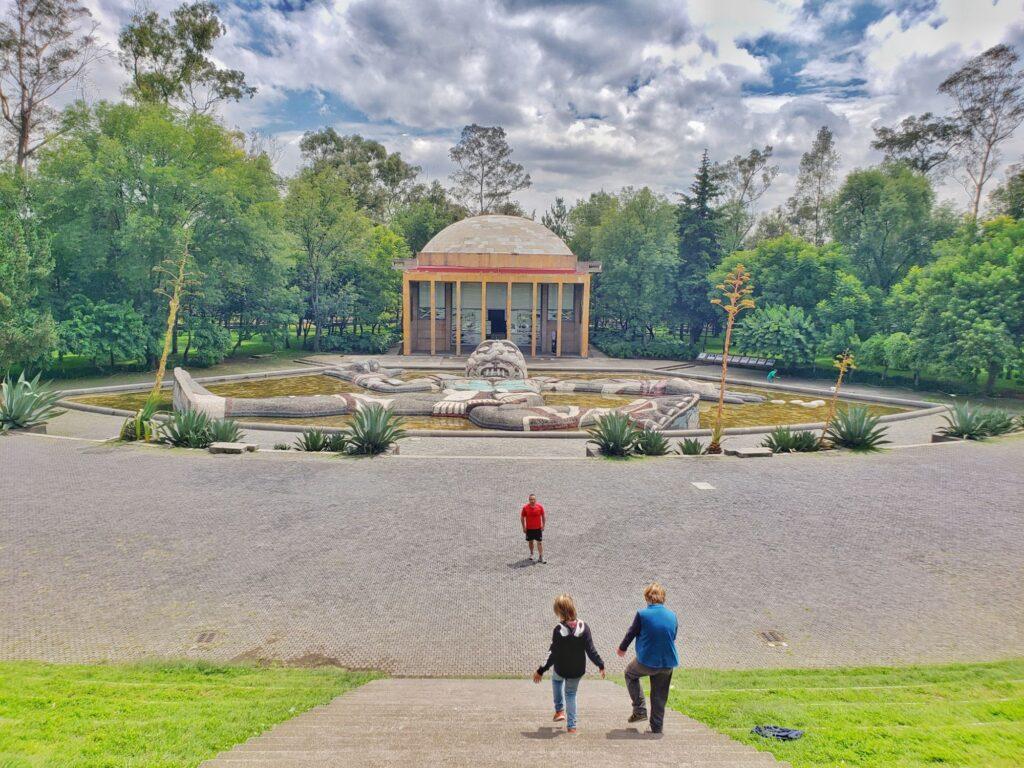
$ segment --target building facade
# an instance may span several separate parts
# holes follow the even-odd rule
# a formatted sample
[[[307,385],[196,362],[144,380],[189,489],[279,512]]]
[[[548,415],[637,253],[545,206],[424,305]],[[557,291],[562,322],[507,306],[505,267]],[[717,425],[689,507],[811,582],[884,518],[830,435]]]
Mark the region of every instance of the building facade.
[[[402,271],[403,353],[468,354],[484,339],[507,339],[516,343],[525,354],[533,356],[587,356],[591,275],[601,270],[598,262],[580,262],[562,240],[544,225],[521,217],[486,214],[456,222],[438,233],[415,258],[396,261],[395,267]]]

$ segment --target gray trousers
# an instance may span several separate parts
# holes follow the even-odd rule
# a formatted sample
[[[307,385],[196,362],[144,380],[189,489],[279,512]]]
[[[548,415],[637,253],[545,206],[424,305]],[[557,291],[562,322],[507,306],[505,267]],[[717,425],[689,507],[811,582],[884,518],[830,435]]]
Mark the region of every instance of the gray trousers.
[[[664,714],[673,673],[673,668],[652,668],[642,664],[635,658],[627,667],[625,671],[626,686],[631,699],[634,714],[647,715],[646,702],[640,681],[641,677],[650,677],[651,685],[651,710],[649,719],[652,732],[662,732]]]

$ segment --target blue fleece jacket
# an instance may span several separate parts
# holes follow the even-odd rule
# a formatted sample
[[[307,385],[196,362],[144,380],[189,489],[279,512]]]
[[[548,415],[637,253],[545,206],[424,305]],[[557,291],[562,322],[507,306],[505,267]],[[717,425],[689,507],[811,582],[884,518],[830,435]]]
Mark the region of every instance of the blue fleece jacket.
[[[662,604],[649,604],[647,607],[637,612],[630,628],[619,647],[622,651],[626,651],[632,641],[636,638],[636,652],[638,661],[647,667],[663,669],[677,667],[679,663],[675,642],[678,625],[676,614]]]

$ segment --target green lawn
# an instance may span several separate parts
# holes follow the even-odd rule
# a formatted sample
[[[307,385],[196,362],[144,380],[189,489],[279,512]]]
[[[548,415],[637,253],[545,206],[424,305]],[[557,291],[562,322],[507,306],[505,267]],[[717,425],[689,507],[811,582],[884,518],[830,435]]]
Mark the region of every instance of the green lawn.
[[[906,768],[935,765],[1004,768],[1024,766],[1024,659],[987,664],[816,670],[713,671],[683,669],[674,677],[669,706],[741,741],[769,751],[798,768],[849,766],[880,768]],[[770,724],[806,730],[804,738],[794,742],[771,741],[749,733],[756,724]]]
[[[52,665],[28,662],[0,663],[0,768],[107,766],[149,768],[193,766],[279,722],[375,678],[373,673],[356,673],[333,669],[304,669],[222,666],[195,663],[126,665]]]

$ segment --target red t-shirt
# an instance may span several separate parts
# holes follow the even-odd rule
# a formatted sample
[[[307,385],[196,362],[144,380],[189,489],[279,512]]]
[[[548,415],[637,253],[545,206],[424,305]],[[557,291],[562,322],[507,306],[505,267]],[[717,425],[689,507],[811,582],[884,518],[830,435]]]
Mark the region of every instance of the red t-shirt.
[[[545,511],[543,506],[539,503],[532,505],[528,503],[522,507],[521,514],[521,519],[525,520],[526,528],[529,530],[543,529],[544,525],[544,521]]]

